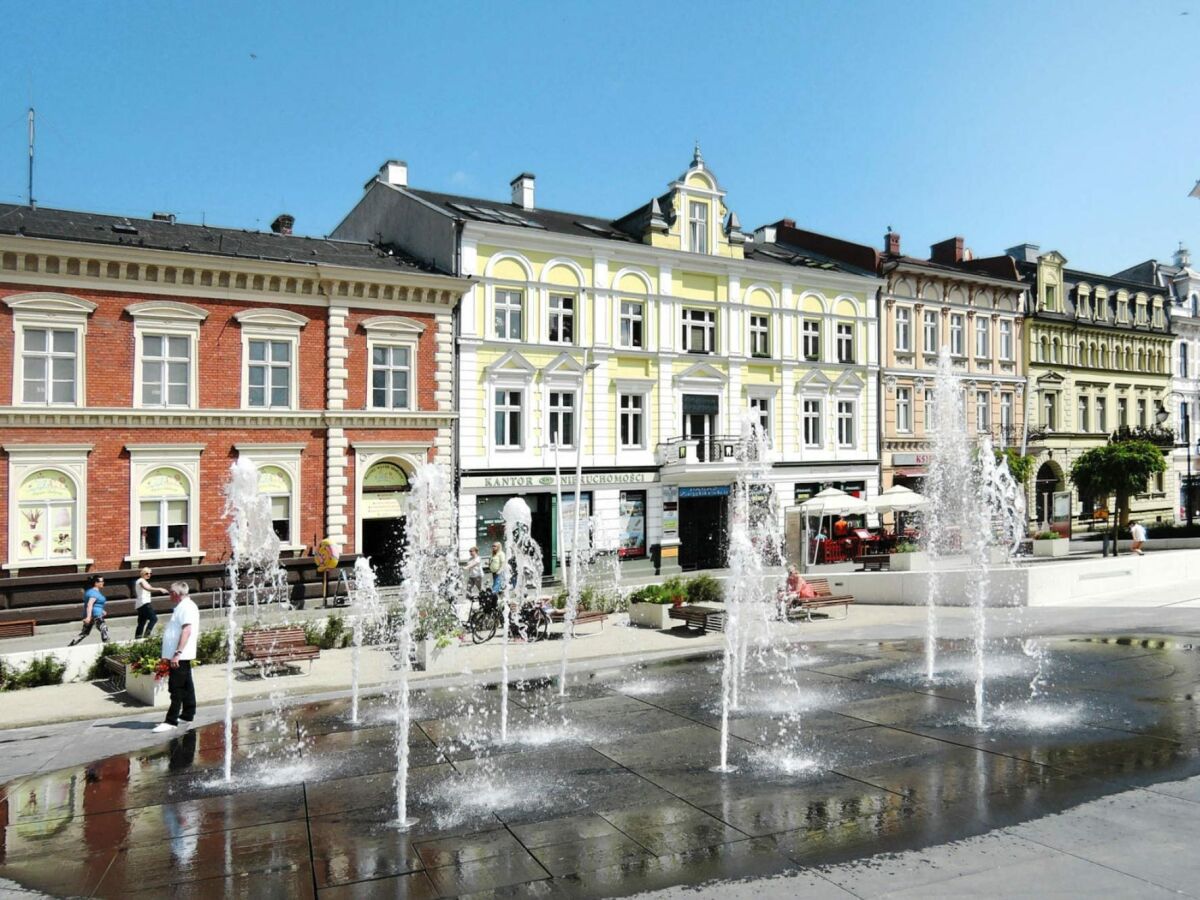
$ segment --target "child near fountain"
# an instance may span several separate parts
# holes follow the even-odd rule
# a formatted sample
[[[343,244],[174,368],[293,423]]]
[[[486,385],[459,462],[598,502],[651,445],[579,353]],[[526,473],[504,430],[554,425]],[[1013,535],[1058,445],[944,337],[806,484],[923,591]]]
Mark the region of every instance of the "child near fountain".
[[[102,591],[105,582],[103,576],[91,576],[88,589],[84,593],[85,611],[81,631],[75,638],[70,641],[69,646],[74,646],[86,638],[94,627],[98,628],[103,643],[108,643],[109,637],[106,621],[106,598]]]

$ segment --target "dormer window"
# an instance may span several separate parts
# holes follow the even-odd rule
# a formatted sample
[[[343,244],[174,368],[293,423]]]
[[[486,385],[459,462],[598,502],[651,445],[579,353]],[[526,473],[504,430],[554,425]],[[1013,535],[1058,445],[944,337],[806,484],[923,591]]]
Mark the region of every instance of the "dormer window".
[[[689,204],[688,222],[689,226],[689,244],[691,251],[698,253],[708,253],[708,203],[692,201]]]
[[[1045,285],[1045,308],[1049,311],[1055,311],[1057,307],[1056,286],[1054,285]]]

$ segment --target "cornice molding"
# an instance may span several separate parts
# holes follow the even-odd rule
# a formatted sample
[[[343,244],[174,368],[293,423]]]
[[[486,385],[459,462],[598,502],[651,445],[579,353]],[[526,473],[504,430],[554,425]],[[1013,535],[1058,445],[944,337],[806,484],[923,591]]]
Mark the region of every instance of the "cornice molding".
[[[310,411],[188,410],[136,409],[33,409],[17,407],[0,407],[0,428],[198,428],[202,429],[243,428],[257,429],[388,428],[434,428],[452,424],[458,418],[457,413],[445,411],[407,411],[403,412],[314,410]]]

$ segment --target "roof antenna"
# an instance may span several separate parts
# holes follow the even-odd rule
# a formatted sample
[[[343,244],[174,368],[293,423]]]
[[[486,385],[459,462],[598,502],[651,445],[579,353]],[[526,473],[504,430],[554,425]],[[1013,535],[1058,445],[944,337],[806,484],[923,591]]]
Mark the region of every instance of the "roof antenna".
[[[28,110],[28,170],[27,193],[28,205],[31,209],[35,209],[36,205],[33,192],[35,138],[35,110],[31,105]]]

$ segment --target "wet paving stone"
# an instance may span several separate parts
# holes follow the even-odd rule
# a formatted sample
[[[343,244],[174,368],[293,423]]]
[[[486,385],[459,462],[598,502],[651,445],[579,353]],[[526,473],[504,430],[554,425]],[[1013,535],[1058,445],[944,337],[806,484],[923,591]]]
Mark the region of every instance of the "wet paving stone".
[[[728,723],[730,771],[713,771],[721,746],[721,669],[713,656],[570,677],[565,698],[552,678],[511,684],[507,740],[499,740],[499,691],[492,685],[416,691],[409,740],[409,829],[397,828],[393,702],[385,696],[362,697],[358,723],[350,721],[349,700],[296,705],[277,723],[265,712],[235,720],[232,782],[223,781],[224,724],[177,735],[158,747],[19,779],[0,788],[0,877],[58,896],[144,897],[599,897],[742,876],[785,873],[819,897],[886,883],[886,868],[873,868],[839,887],[802,868],[966,839],[1003,826],[1027,822],[1013,866],[1036,863],[1043,841],[1108,866],[1120,854],[1133,885],[1196,841],[1196,802],[1168,780],[1200,773],[1200,707],[1194,699],[1200,656],[1154,643],[1058,640],[999,643],[991,661],[985,729],[975,727],[969,646],[941,641],[938,679],[926,685],[920,642],[875,642],[784,648],[750,661]],[[1132,787],[1145,802],[1073,834],[1039,833],[1038,822],[1049,813]],[[1178,846],[1138,846],[1136,833],[1169,805],[1177,819]],[[994,884],[967,866],[945,884]],[[981,866],[1004,848],[994,843],[977,847]]]

